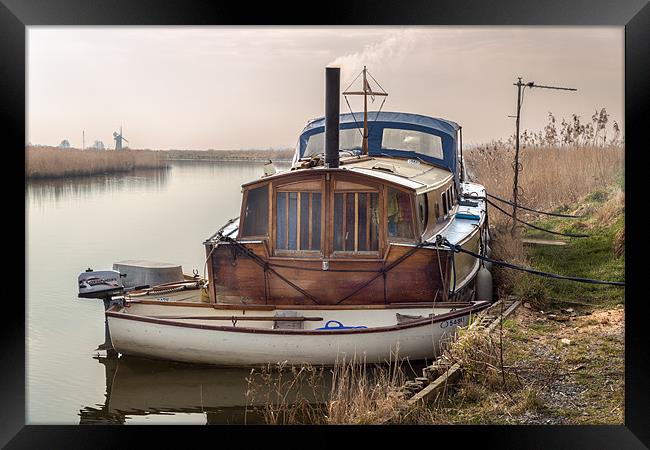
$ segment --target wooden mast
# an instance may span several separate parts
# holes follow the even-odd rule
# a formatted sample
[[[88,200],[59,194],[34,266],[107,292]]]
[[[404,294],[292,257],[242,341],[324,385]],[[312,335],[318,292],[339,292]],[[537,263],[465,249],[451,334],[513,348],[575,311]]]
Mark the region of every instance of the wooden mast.
[[[366,75],[366,67],[364,64],[363,75],[363,80],[364,102],[364,126],[362,146],[362,153],[367,156],[368,153],[368,131],[367,108],[367,99],[368,85]]]
[[[363,80],[362,91],[349,91],[343,92],[343,95],[363,95],[364,99],[363,133],[362,150],[362,154],[367,155],[368,153],[368,115],[367,98],[369,94],[371,97],[378,96],[385,96],[389,95],[385,92],[373,92],[367,80],[366,73],[368,72],[365,65],[362,72],[363,76]]]

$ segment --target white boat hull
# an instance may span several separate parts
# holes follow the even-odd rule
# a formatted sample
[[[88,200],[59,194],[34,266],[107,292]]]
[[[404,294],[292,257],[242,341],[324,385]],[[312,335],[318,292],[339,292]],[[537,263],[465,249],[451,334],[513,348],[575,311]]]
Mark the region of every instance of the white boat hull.
[[[353,323],[354,317],[371,317],[368,328],[331,331],[318,331],[313,324],[314,329],[296,330],[274,330],[271,324],[264,326],[251,321],[238,323],[234,326],[217,325],[206,320],[190,322],[153,318],[129,313],[107,311],[108,324],[114,348],[120,353],[176,361],[224,366],[254,366],[282,363],[294,365],[306,364],[330,366],[343,359],[379,363],[402,359],[418,360],[432,358],[438,354],[442,340],[453,338],[457,328],[469,324],[470,316],[482,308],[482,303],[456,311],[447,311],[430,318],[399,325],[387,323],[387,318],[395,316],[395,312],[414,315],[413,309],[384,310],[379,313],[366,311],[347,312],[346,323]],[[340,318],[343,311],[310,311],[306,314],[324,316],[324,322],[335,315]],[[214,310],[210,308],[205,312],[214,314]]]

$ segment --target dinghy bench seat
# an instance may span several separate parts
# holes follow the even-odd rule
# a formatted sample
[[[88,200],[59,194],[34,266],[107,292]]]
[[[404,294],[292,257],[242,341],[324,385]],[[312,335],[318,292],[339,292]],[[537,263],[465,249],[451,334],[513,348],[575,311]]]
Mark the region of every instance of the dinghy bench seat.
[[[304,320],[282,320],[280,321],[274,321],[273,329],[283,329],[300,330],[304,329]],[[279,318],[283,318],[300,317],[296,311],[285,310],[287,311],[277,311],[274,316]]]

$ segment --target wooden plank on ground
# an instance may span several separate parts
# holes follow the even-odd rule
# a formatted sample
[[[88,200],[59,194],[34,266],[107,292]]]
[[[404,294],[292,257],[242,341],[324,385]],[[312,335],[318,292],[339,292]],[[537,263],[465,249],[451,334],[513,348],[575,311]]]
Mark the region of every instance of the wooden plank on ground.
[[[534,238],[523,238],[522,241],[524,245],[548,246],[566,246],[567,242],[563,241]]]
[[[414,405],[421,401],[429,401],[434,400],[448,387],[452,385],[457,381],[461,374],[462,370],[458,364],[454,364],[444,373],[422,390],[409,399],[409,405]],[[522,302],[518,300],[511,303],[503,312],[503,319],[509,316]],[[486,329],[486,333],[491,333],[501,321],[498,315]],[[506,306],[503,299],[489,309],[498,314],[499,314],[500,305]]]
[[[449,385],[449,387],[455,383],[461,374],[461,368],[459,364],[454,364],[442,375],[428,385],[422,390],[409,399],[409,405],[414,405],[421,401],[428,401],[435,400],[441,392],[442,393]]]

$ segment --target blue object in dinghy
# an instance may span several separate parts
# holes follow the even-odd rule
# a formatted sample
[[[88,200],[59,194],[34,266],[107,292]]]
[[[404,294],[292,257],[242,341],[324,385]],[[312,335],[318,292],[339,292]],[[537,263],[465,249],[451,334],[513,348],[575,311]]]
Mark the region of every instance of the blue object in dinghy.
[[[460,219],[476,220],[480,220],[480,216],[476,214],[464,213],[456,213],[455,218]]]
[[[335,320],[331,320],[326,323],[324,327],[318,328],[315,330],[334,330],[353,329],[357,329],[368,328],[365,326],[345,326],[340,322]],[[337,324],[334,326],[330,325],[332,324]]]

